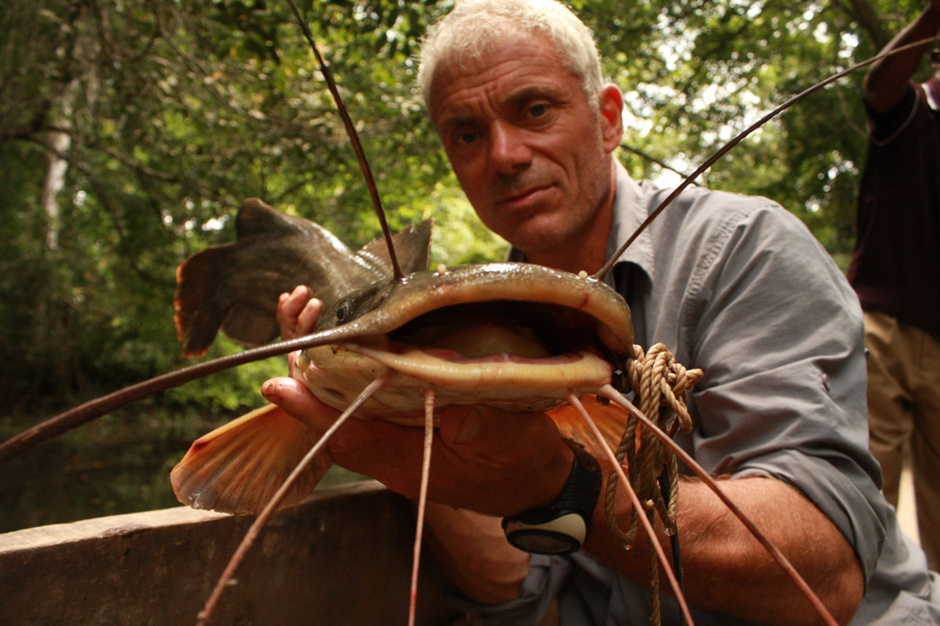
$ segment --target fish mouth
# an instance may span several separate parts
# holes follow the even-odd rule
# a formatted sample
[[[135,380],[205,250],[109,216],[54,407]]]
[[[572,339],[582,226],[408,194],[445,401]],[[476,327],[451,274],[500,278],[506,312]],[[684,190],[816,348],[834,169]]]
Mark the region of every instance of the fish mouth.
[[[389,385],[364,406],[364,415],[407,422],[423,412],[424,390],[434,388],[438,408],[451,404],[483,404],[507,410],[549,410],[564,402],[568,395],[593,392],[610,381],[626,345],[633,346],[628,307],[607,286],[589,279],[526,264],[489,264],[520,266],[525,270],[521,280],[518,267],[513,267],[511,286],[490,278],[508,268],[476,269],[472,280],[454,280],[453,276],[430,277],[420,291],[429,302],[407,301],[402,305],[395,325],[379,332],[355,334],[339,342],[307,350],[296,362],[296,375],[323,401],[337,408],[345,408],[363,387],[380,375],[390,376]],[[385,305],[395,311],[399,305],[390,296]]]
[[[495,301],[451,306],[421,316],[392,333],[369,342],[345,344],[345,349],[373,359],[399,374],[412,377],[427,384],[474,397],[476,393],[498,401],[539,396],[551,404],[566,397],[569,391],[594,390],[610,381],[613,369],[610,359],[605,359],[592,334],[593,322],[586,314],[560,306],[507,301]],[[527,399],[522,405],[530,409],[537,402]]]
[[[390,342],[425,346],[427,352],[435,351],[460,353],[465,359],[485,358],[499,354],[535,359],[561,355],[592,343],[593,320],[588,314],[562,306],[552,304],[502,300],[459,304],[433,310],[410,321],[388,335]]]

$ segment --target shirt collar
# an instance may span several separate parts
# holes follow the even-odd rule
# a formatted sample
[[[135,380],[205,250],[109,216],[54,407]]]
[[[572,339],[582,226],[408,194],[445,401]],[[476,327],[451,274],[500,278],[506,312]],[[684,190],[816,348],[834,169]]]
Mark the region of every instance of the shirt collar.
[[[645,181],[641,184],[632,179],[619,160],[616,164],[616,192],[611,229],[607,245],[606,258],[610,258],[628,240],[647,217],[650,207],[648,194],[653,191],[651,184]],[[652,282],[655,267],[652,238],[649,229],[645,229],[617,261],[617,266],[627,263],[636,265],[646,273]],[[607,277],[606,281],[612,285],[612,277]]]

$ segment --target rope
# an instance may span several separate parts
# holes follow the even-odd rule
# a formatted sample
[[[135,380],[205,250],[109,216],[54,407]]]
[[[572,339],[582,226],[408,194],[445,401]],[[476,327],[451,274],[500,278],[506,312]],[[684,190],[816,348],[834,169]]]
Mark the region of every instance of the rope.
[[[646,429],[638,429],[638,420],[631,415],[615,454],[618,462],[625,465],[632,486],[641,502],[646,503],[646,511],[633,510],[626,530],[620,527],[614,511],[618,481],[614,471],[609,475],[605,497],[605,509],[612,533],[627,549],[634,544],[639,526],[639,514],[646,514],[652,523],[658,513],[668,534],[675,534],[678,488],[678,464],[674,454]],[[663,344],[655,344],[646,355],[640,346],[634,344],[634,358],[628,359],[625,374],[626,383],[634,393],[634,404],[672,438],[678,430],[691,432],[692,420],[687,405],[687,395],[704,374],[701,369],[688,370],[676,361]],[[651,608],[651,624],[659,625],[659,577],[658,566],[655,557],[650,560]],[[670,486],[668,501],[664,499],[658,480],[665,470]]]

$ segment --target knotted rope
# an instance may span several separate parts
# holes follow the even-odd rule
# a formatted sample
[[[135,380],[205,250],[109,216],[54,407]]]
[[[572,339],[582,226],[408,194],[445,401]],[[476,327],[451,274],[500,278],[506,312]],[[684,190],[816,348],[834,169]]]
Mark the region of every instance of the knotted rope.
[[[678,465],[675,455],[645,428],[638,429],[639,421],[631,415],[616,452],[618,462],[626,465],[631,484],[640,501],[646,503],[646,511],[633,510],[626,531],[619,526],[615,513],[616,493],[618,482],[615,472],[611,471],[605,495],[605,511],[612,533],[628,548],[634,543],[639,525],[639,514],[646,514],[652,523],[657,512],[663,522],[666,534],[671,535],[676,532],[676,517],[678,486]],[[672,438],[680,428],[683,432],[691,432],[692,422],[687,405],[687,394],[703,375],[702,369],[688,370],[676,360],[663,344],[655,344],[646,355],[640,346],[634,344],[634,358],[628,360],[625,376],[634,394],[634,404]],[[651,623],[659,624],[659,573],[655,553],[650,548]],[[668,475],[668,500],[663,494],[659,478]]]

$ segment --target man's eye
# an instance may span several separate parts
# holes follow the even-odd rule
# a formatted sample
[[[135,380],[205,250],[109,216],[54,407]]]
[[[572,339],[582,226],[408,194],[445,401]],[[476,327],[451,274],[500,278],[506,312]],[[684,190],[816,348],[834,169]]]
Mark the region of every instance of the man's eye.
[[[529,110],[529,114],[533,117],[539,117],[543,115],[547,112],[548,108],[546,104],[538,104],[530,107]]]
[[[458,134],[458,140],[460,144],[465,145],[472,143],[479,137],[478,133],[473,131],[466,131]]]

